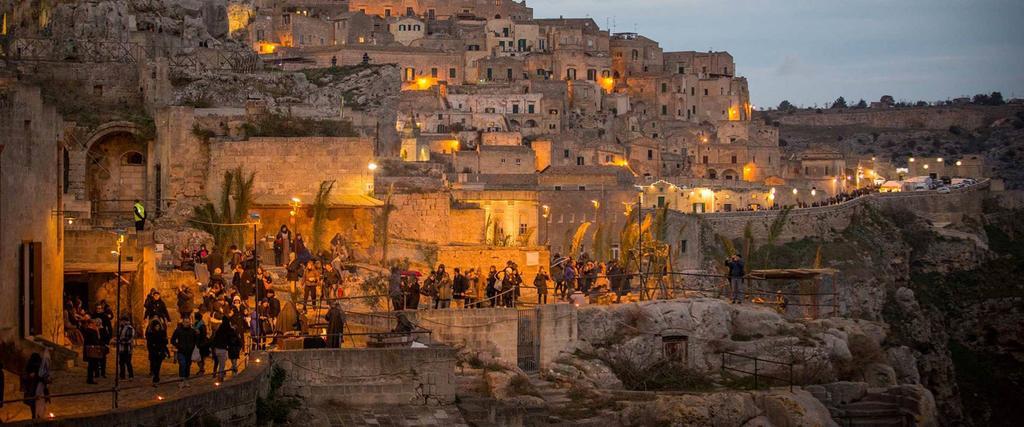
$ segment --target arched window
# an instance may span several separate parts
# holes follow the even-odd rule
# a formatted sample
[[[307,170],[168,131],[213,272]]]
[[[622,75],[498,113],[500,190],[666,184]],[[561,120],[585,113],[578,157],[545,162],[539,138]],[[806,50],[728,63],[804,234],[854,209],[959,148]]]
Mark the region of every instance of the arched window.
[[[633,49],[631,54],[632,56],[632,60],[635,61],[639,58],[639,54],[638,50],[634,49]]]
[[[122,154],[121,163],[123,165],[145,165],[145,157],[142,153],[131,151],[133,152],[126,152],[123,156]]]
[[[406,26],[404,24],[400,24],[398,27],[398,30],[401,31],[405,31]]]
[[[414,25],[414,29],[415,31],[419,31],[421,30],[421,26],[419,24],[415,24],[417,25]]]

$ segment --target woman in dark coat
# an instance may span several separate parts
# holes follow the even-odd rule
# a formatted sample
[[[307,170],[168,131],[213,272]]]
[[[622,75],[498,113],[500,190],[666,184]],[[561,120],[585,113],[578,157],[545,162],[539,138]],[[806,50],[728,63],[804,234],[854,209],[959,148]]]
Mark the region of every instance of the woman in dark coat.
[[[276,235],[274,243],[275,265],[283,266],[292,251],[292,236],[290,231],[286,225],[282,225],[278,234]]]
[[[150,363],[150,372],[154,386],[160,381],[160,371],[163,360],[169,356],[167,331],[162,321],[158,317],[151,320],[145,334],[149,361]]]
[[[340,302],[336,301],[326,315],[325,318],[328,324],[327,332],[328,334],[328,348],[340,348],[343,341],[344,326],[346,318],[346,316]]]

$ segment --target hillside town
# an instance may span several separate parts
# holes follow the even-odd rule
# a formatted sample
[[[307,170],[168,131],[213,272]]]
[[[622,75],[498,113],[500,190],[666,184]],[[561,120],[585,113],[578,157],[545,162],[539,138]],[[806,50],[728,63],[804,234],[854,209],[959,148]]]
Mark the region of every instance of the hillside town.
[[[537,17],[525,0],[0,0],[0,175],[0,363],[4,369],[0,423],[70,425],[609,425],[923,425],[998,425],[1014,406],[964,393],[974,384],[960,380],[962,347],[1002,363],[1020,351],[1021,294],[1014,288],[956,313],[963,322],[937,315],[967,277],[1020,271],[1021,176],[1015,167],[1024,119],[1020,101],[896,106],[891,96],[867,105],[808,110],[754,106],[742,60],[725,51],[669,51],[640,32],[617,32],[590,17]],[[1013,321],[988,326],[984,313],[998,313]]]

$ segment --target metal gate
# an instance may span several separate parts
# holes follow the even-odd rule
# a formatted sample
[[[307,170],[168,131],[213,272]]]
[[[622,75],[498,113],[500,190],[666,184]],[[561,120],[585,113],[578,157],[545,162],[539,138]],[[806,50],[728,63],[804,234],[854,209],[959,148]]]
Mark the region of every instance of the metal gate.
[[[537,312],[537,308],[526,308],[522,309],[518,309],[517,357],[518,367],[524,371],[529,372],[534,372],[538,370],[538,359],[539,349]]]

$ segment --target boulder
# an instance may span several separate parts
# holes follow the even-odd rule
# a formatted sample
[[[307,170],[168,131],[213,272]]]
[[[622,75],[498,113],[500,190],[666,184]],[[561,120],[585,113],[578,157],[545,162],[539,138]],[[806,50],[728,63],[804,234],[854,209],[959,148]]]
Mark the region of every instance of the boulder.
[[[771,392],[764,396],[762,406],[766,416],[773,425],[782,426],[838,426],[825,406],[806,391],[801,390],[793,392]]]
[[[758,416],[751,419],[742,425],[742,427],[774,427],[768,417],[761,415],[763,416]]]
[[[486,371],[483,375],[488,395],[496,399],[501,400],[507,399],[509,396],[509,388],[513,375],[512,373],[505,371]]]
[[[921,378],[917,367],[918,365],[917,359],[913,351],[907,346],[893,347],[886,350],[886,359],[889,365],[893,367],[898,384],[916,384],[920,383]]]
[[[517,408],[530,409],[539,409],[547,407],[546,402],[540,397],[529,395],[518,395],[505,399],[504,402],[509,405]]]
[[[865,366],[863,370],[863,375],[869,386],[874,387],[882,387],[896,385],[896,374],[892,366],[881,363],[872,363]]]
[[[855,382],[844,381],[821,385],[827,391],[828,395],[828,399],[827,403],[832,406],[841,405],[860,400],[867,394],[868,384],[861,382]]]

